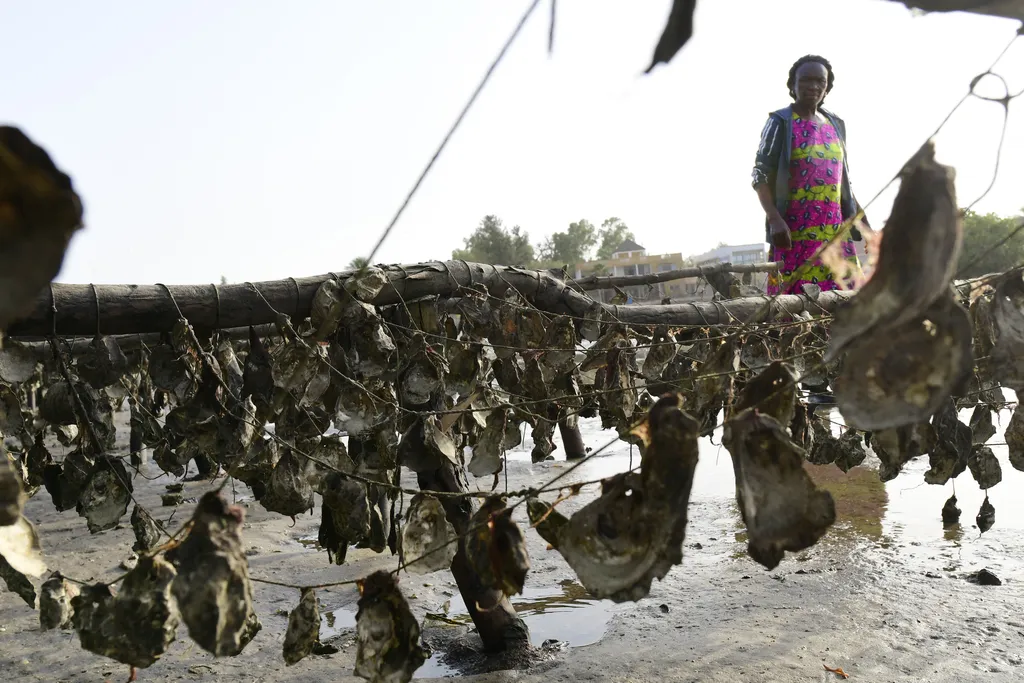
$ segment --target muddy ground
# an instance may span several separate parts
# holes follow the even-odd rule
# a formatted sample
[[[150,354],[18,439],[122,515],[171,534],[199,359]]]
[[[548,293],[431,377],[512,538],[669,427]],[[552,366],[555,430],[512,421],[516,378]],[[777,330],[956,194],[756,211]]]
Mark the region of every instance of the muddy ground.
[[[619,605],[589,599],[561,557],[532,531],[527,533],[532,565],[525,595],[512,599],[530,627],[535,646],[549,641],[542,661],[528,669],[475,674],[488,664],[475,654],[477,641],[449,574],[402,575],[401,582],[434,653],[418,677],[458,676],[468,681],[836,681],[823,667],[840,667],[856,681],[1015,681],[1024,656],[1024,474],[1010,468],[1004,446],[993,446],[1003,466],[1003,482],[990,493],[997,511],[995,528],[981,536],[973,522],[983,496],[967,473],[957,480],[963,527],[943,531],[938,510],[953,488],[923,485],[927,459],[911,462],[899,478],[883,486],[868,464],[845,475],[833,466],[811,468],[812,476],[836,495],[839,522],[822,542],[806,552],[789,556],[770,573],[746,557],[742,526],[734,503],[731,461],[717,439],[703,443],[690,509],[684,559],[642,602]],[[139,681],[353,681],[355,588],[321,590],[322,639],[339,650],[286,667],[280,654],[289,611],[299,599],[296,590],[256,583],[255,594],[264,629],[238,658],[217,660],[192,643],[181,625],[178,641],[159,662],[139,673]],[[315,542],[320,510],[293,521],[265,511],[239,483],[232,494],[248,509],[244,533],[253,576],[299,584],[315,584],[359,578],[376,569],[396,567],[398,558],[352,549],[345,567],[332,566]],[[0,671],[20,681],[125,681],[129,668],[83,651],[73,631],[40,632],[37,614],[12,593],[0,592]],[[110,580],[118,576],[134,540],[127,516],[119,529],[92,536],[74,511],[57,514],[44,490],[29,501],[25,514],[38,526],[49,567],[83,580]],[[160,495],[171,481],[149,462],[135,482],[137,499],[174,527],[189,516],[192,504],[161,508]],[[509,462],[508,485],[512,490],[541,483],[565,469],[565,462],[529,463],[529,438]],[[629,468],[629,447],[620,443],[606,456],[592,459],[564,479],[565,483],[594,479]],[[1002,586],[974,586],[966,576],[986,566],[1003,580]],[[589,421],[583,432],[590,447],[602,446],[611,436]],[[560,508],[569,513],[593,498],[594,486]],[[184,496],[195,499],[211,485],[207,482],[187,482]]]

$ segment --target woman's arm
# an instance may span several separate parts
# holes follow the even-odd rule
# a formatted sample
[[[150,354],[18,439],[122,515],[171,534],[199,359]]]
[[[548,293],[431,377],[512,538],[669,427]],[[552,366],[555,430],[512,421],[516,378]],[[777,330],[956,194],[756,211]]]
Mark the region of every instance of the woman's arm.
[[[787,249],[792,247],[789,227],[785,222],[774,201],[771,184],[777,171],[779,158],[782,151],[783,139],[782,122],[771,115],[763,128],[752,174],[752,183],[768,222],[772,245],[780,249]]]
[[[779,158],[781,154],[784,134],[782,122],[774,116],[769,117],[763,128],[756,154],[752,175],[752,187],[756,188],[760,185],[770,185],[770,181],[777,171]]]

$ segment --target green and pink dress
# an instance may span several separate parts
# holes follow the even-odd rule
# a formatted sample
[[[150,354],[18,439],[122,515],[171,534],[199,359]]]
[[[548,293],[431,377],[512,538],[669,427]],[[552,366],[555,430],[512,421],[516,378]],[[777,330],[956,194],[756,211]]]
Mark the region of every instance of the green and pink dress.
[[[833,239],[843,222],[841,195],[843,176],[843,147],[832,123],[801,119],[794,111],[792,115],[792,142],[787,202],[783,217],[791,232],[792,248],[784,250],[772,247],[772,260],[783,262],[779,273],[768,278],[767,294],[801,293],[803,283],[814,283],[824,291],[841,288],[832,271],[818,260],[808,263],[825,243]],[[857,259],[853,241],[848,239],[841,243],[842,255],[856,264]],[[796,279],[792,278],[794,272],[798,273]]]

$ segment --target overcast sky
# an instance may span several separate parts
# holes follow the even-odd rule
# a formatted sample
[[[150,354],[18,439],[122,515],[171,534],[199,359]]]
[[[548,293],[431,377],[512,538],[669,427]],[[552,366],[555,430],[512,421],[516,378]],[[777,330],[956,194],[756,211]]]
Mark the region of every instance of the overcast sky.
[[[177,283],[274,279],[339,270],[369,250],[530,1],[179,0],[158,3],[133,0],[0,0],[0,61],[7,65],[0,93],[0,120],[21,127],[71,175],[85,203],[86,227],[73,239],[59,282]],[[886,183],[1014,34],[1017,22],[962,14],[915,16],[899,3],[877,0],[832,0],[815,4],[778,0],[700,1],[695,36],[671,64],[642,76],[669,11],[670,0],[559,0],[554,55],[547,55],[548,7],[535,13],[375,260],[394,264],[449,257],[486,213],[523,227],[534,242],[580,218],[622,217],[649,252],[699,253],[718,244],[759,241],[764,221],[749,182],[753,156],[766,113],[789,103],[784,83],[790,64],[806,52],[830,58],[838,78],[826,104],[847,120],[852,180],[863,204]],[[961,205],[981,194],[991,177],[1003,110],[996,104],[973,101],[963,106],[938,139],[939,160],[956,165]],[[1013,105],[1000,177],[979,210],[1014,214],[1024,203],[1024,100]],[[1024,44],[1021,38],[1000,65],[1012,89],[1024,89]],[[893,195],[890,191],[867,211],[876,227],[884,223]]]

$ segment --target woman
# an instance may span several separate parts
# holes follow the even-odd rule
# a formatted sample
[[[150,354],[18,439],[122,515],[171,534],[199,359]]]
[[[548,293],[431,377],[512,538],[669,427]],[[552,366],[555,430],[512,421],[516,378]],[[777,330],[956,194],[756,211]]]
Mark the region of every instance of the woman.
[[[768,294],[800,293],[804,284],[812,283],[824,290],[836,289],[840,286],[832,269],[813,257],[823,245],[833,240],[842,224],[860,210],[849,181],[845,144],[846,132],[843,120],[821,107],[834,84],[834,75],[830,63],[816,54],[799,58],[790,70],[787,85],[793,104],[770,114],[762,132],[753,171],[753,185],[766,215],[766,241],[771,244],[771,260],[782,262],[778,276],[769,277]],[[856,271],[857,258],[853,242],[862,238],[854,227],[848,238],[838,245],[842,255]]]

